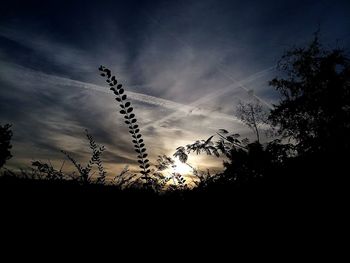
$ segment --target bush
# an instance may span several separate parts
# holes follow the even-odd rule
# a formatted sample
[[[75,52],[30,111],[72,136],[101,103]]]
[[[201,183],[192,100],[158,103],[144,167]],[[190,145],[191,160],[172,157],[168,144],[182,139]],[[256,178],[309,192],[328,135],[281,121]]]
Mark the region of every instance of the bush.
[[[5,164],[7,160],[9,160],[12,156],[10,150],[12,147],[12,145],[10,143],[11,139],[13,134],[11,130],[10,131],[11,125],[9,124],[5,124],[4,126],[0,125],[0,168]]]

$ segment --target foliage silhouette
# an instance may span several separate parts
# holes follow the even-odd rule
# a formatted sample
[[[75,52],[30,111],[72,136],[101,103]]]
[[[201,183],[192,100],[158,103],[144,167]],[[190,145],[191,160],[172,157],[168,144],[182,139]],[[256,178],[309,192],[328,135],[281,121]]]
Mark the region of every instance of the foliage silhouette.
[[[90,149],[93,151],[91,159],[91,163],[97,164],[95,165],[97,166],[99,173],[99,177],[98,175],[97,182],[100,183],[105,183],[106,175],[106,171],[105,171],[100,157],[105,149],[104,146],[98,146],[95,141],[93,137],[89,134],[87,130],[86,131],[86,135],[89,140],[90,145]]]
[[[350,142],[349,138],[350,130],[350,63],[343,50],[339,49],[329,50],[323,48],[316,34],[310,45],[305,48],[295,48],[287,52],[282,58],[279,63],[279,68],[284,74],[285,78],[274,78],[270,83],[271,86],[276,88],[282,96],[282,101],[272,111],[269,118],[275,126],[279,126],[279,133],[285,138],[292,138],[296,143],[296,148],[299,154],[314,153],[320,152],[335,153],[342,151],[348,152],[350,148]]]
[[[99,172],[99,176],[97,178],[97,183],[105,183],[106,173],[103,167],[102,162],[100,157],[105,149],[105,147],[103,146],[98,146],[95,141],[91,134],[90,135],[86,129],[86,135],[89,140],[90,146],[91,151],[92,149],[92,155],[89,161],[85,167],[83,166],[79,163],[67,152],[63,150],[60,151],[72,162],[72,163],[75,167],[79,173],[80,177],[79,178],[82,183],[86,184],[91,183],[92,177],[91,179],[92,176],[91,171],[92,173],[93,164],[97,166]]]
[[[184,188],[186,181],[184,177],[179,173],[175,171],[177,166],[174,159],[165,155],[161,155],[163,156],[158,156],[157,163],[159,164],[155,165],[157,169],[156,173],[160,179],[159,184],[160,189],[159,190],[163,189],[170,180],[173,180],[174,184],[173,186],[177,186],[177,190],[180,188]],[[170,176],[165,176],[161,173],[168,169],[173,170],[170,172]],[[166,190],[170,190],[169,188]]]
[[[194,151],[197,155],[203,153],[209,155],[213,155],[219,157],[223,155],[229,157],[232,149],[237,148],[246,149],[245,145],[245,141],[239,141],[240,134],[230,134],[226,129],[220,129],[216,134],[219,138],[217,141],[213,142],[214,135],[210,136],[207,140],[198,140],[191,144],[185,146],[181,146],[177,148],[175,154],[174,152],[174,157],[178,157],[181,162],[186,163],[188,158],[188,154]]]
[[[10,128],[11,128],[11,125],[9,124],[5,124],[4,126],[0,125],[0,168],[5,164],[7,160],[9,160],[12,156],[10,150],[12,147],[11,143],[10,142],[13,134]]]
[[[150,166],[149,161],[147,158],[148,154],[147,154],[144,141],[140,132],[139,125],[137,124],[137,120],[130,101],[127,100],[127,95],[123,93],[126,91],[123,89],[121,84],[118,84],[116,77],[111,75],[111,71],[107,68],[103,66],[99,66],[99,71],[101,72],[101,76],[106,77],[106,81],[109,85],[111,90],[116,96],[116,100],[121,108],[120,113],[124,116],[125,120],[124,122],[128,125],[129,131],[132,137],[132,142],[134,145],[135,152],[139,155],[137,155],[139,166],[142,170],[140,172],[143,176],[142,178],[145,182],[145,186],[152,184],[152,180],[149,175],[150,171]]]
[[[65,176],[61,168],[60,170],[56,170],[51,164],[43,163],[39,161],[34,161],[33,160],[32,165],[35,169],[32,170],[32,176],[37,177],[40,179],[55,180],[61,180],[65,179]],[[23,174],[27,174],[25,173],[23,172]]]
[[[253,102],[245,102],[247,103],[239,102],[239,103],[236,108],[236,114],[239,119],[251,129],[253,130],[257,138],[257,142],[261,143],[260,142],[260,132],[259,130],[261,126],[267,123],[267,120],[268,116],[267,111],[266,111],[258,100],[257,100]]]

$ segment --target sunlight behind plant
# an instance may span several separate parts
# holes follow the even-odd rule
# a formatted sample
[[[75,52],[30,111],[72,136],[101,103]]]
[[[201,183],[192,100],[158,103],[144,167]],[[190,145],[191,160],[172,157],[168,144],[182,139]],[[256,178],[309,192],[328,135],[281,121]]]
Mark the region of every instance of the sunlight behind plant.
[[[192,174],[192,168],[187,165],[181,162],[178,158],[174,158],[175,160],[174,168],[172,168],[174,173],[180,173],[182,175],[188,175]]]

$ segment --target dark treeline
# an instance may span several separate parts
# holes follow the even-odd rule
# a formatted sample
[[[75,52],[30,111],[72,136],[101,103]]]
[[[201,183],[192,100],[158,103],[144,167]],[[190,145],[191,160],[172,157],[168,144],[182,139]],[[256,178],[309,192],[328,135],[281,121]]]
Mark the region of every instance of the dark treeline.
[[[212,137],[205,141],[199,141],[185,147],[179,147],[174,155],[186,164],[187,155],[192,152],[211,154],[225,157],[223,173],[205,177],[193,168],[194,173],[200,179],[193,189],[187,188],[183,176],[174,174],[178,186],[160,194],[151,187],[156,180],[163,187],[170,179],[161,175],[161,170],[174,164],[172,158],[164,156],[158,160],[157,170],[151,170],[142,136],[131,104],[127,99],[123,89],[109,70],[104,67],[99,68],[121,106],[120,113],[124,116],[126,125],[128,125],[141,170],[139,177],[126,178],[123,182],[135,181],[144,182],[135,187],[124,188],[113,185],[105,185],[105,174],[100,157],[104,149],[96,144],[91,135],[87,134],[93,154],[88,166],[84,167],[74,162],[74,158],[64,152],[76,167],[84,180],[63,180],[64,175],[49,165],[38,162],[32,163],[40,173],[51,176],[51,180],[20,178],[15,173],[3,168],[0,186],[3,200],[21,197],[23,201],[32,198],[32,202],[39,202],[43,197],[58,201],[63,200],[77,204],[99,204],[97,200],[121,205],[141,203],[146,205],[166,202],[175,205],[180,203],[192,206],[213,203],[241,205],[252,204],[264,205],[269,204],[324,206],[331,200],[341,201],[346,191],[344,183],[348,172],[348,162],[350,154],[350,63],[347,55],[343,49],[326,49],[321,45],[316,35],[312,42],[304,48],[294,48],[286,52],[279,62],[280,76],[270,81],[270,85],[280,93],[281,100],[270,113],[264,113],[258,101],[239,105],[237,112],[242,121],[248,125],[256,136],[256,141],[251,142],[225,130],[218,130],[219,140],[214,143]],[[12,133],[9,125],[0,126],[1,146],[1,167],[10,157],[10,141]],[[271,127],[274,135],[266,142],[261,141],[261,124]],[[95,164],[99,172],[99,183],[91,183],[89,173]]]

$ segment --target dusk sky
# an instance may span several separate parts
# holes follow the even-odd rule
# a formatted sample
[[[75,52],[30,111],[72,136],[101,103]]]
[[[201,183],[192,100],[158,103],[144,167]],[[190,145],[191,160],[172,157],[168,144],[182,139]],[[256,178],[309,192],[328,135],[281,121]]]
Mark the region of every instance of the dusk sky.
[[[84,132],[87,128],[98,143],[106,146],[107,150],[103,156],[108,171],[113,175],[119,173],[126,164],[134,165],[136,161],[129,134],[114,98],[97,70],[100,65],[107,66],[125,87],[132,102],[152,161],[160,154],[172,155],[177,147],[201,139],[206,139],[221,127],[250,138],[253,134],[233,116],[233,111],[238,102],[249,100],[253,92],[267,108],[278,101],[278,95],[267,83],[277,75],[276,64],[284,51],[294,46],[303,46],[311,40],[314,32],[320,29],[321,42],[330,47],[350,48],[350,1],[248,1],[220,1],[216,0],[180,1],[13,1],[2,3],[0,10],[0,124],[11,123],[13,127],[13,158],[8,162],[9,166],[29,167],[32,160],[49,160],[57,167],[65,158],[59,150],[66,150],[83,163],[87,161],[90,153]],[[211,157],[191,155],[189,162],[202,168],[216,169],[222,167],[221,160]]]

